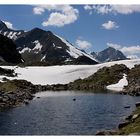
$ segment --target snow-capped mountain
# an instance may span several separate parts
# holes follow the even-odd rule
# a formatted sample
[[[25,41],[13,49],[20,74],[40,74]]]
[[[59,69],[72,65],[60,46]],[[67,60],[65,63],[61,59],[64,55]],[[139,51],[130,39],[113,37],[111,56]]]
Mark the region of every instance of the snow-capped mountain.
[[[5,36],[4,36],[0,34],[0,62],[5,63],[5,62],[12,63],[19,63],[23,62],[21,55],[20,55],[16,49],[16,46],[13,41]]]
[[[1,34],[13,40],[17,46],[17,48],[19,52],[22,56],[25,61],[25,63],[29,64],[33,64],[34,63],[35,65],[39,63],[45,63],[49,65],[64,64],[97,64],[96,60],[88,54],[74,47],[74,46],[64,39],[56,35],[49,31],[45,31],[41,29],[37,28],[35,28],[27,32],[26,32],[22,30],[13,30],[8,28],[4,22],[0,21],[0,34]]]
[[[30,31],[26,32],[16,39],[15,42],[18,47],[18,49],[25,61],[29,63],[37,63],[39,62],[44,63],[48,63],[46,64],[51,65],[72,64],[97,64],[96,60],[92,57],[86,53],[76,48],[71,44],[67,41],[61,37],[52,33],[51,31],[45,31],[41,29],[37,28],[35,28]]]
[[[25,32],[22,30],[15,30],[9,29],[3,21],[0,21],[0,34],[1,34],[13,40],[17,39],[18,37],[19,36],[23,33]]]
[[[115,49],[116,48],[109,47],[107,48],[102,51],[98,53],[96,53],[92,52],[91,55],[100,62],[107,62],[121,60],[126,60],[127,59],[125,55],[120,51]]]
[[[91,55],[75,47],[69,42],[63,38],[55,34],[50,31],[46,31],[38,28],[35,28],[31,30],[26,32],[22,30],[13,30],[8,28],[4,22],[0,21],[0,34],[1,34],[13,40],[16,45],[18,50],[22,57],[25,61],[25,63],[30,64],[38,65],[39,63],[42,64],[52,65],[73,64],[96,64],[99,62],[106,62],[110,61],[123,60],[127,59],[122,52],[110,47],[98,53],[91,53]]]

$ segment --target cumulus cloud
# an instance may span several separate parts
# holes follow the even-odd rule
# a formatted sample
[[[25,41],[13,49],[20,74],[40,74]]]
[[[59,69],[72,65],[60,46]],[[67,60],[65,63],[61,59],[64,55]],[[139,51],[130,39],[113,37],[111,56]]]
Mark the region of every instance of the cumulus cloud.
[[[92,45],[90,42],[89,42],[85,40],[81,39],[77,39],[76,42],[76,46],[81,49],[87,49],[93,46]]]
[[[100,14],[106,14],[110,13],[117,14],[125,14],[125,15],[129,14],[136,13],[140,12],[140,5],[89,5],[91,6],[87,5],[83,7],[85,8],[84,9],[88,11],[92,11],[96,12]],[[89,6],[91,8],[86,8]]]
[[[45,9],[42,7],[34,7],[33,10],[34,14],[39,15],[40,15],[45,12]]]
[[[45,11],[49,11],[50,13],[50,14],[47,20],[46,20],[41,24],[44,26],[49,26],[64,27],[62,26],[67,25],[73,23],[78,19],[79,13],[78,9],[75,8],[69,5],[43,5],[43,6],[41,5],[33,8],[33,13],[38,15],[42,15]]]
[[[93,8],[93,7],[89,5],[85,5],[84,8],[86,10],[92,10]]]
[[[110,47],[114,48],[121,51],[122,52],[129,58],[139,58],[140,56],[140,46],[139,45],[133,46],[123,46],[116,44],[111,43],[107,43],[107,46]]]
[[[14,29],[13,26],[13,24],[11,22],[7,21],[3,21],[9,29]]]
[[[110,47],[114,48],[118,50],[121,48],[121,45],[111,43],[107,43],[107,46]]]
[[[107,30],[117,29],[119,27],[116,23],[116,22],[108,20],[110,21],[107,22],[102,24],[102,27]]]
[[[138,44],[137,46],[123,47],[121,49],[122,52],[129,54],[140,54],[140,46]]]
[[[136,55],[128,55],[127,58],[133,59],[137,59],[140,58]]]
[[[112,5],[112,10],[117,13],[122,14],[126,14],[139,13],[140,11],[140,5]]]

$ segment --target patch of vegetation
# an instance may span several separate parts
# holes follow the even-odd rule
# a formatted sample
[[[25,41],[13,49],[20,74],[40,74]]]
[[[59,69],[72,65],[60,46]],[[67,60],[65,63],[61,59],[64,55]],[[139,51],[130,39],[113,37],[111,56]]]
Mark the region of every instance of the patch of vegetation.
[[[132,78],[139,79],[140,77],[140,65],[135,65],[134,68],[132,68],[128,74],[128,80],[129,78],[132,79]]]
[[[28,82],[25,80],[12,80],[10,81],[9,79],[9,81],[1,83],[0,84],[0,91],[7,92],[11,91],[10,92],[12,91],[13,92],[20,90],[25,90],[31,88],[29,87],[33,87],[33,84],[29,82]]]
[[[134,121],[128,124],[128,125],[119,130],[117,134],[119,135],[123,135],[136,134],[140,134],[140,116],[134,120],[132,120]],[[136,109],[136,112],[135,110],[133,114],[140,114],[140,107]]]
[[[107,84],[108,85],[117,83],[120,79],[122,79],[124,73],[126,73],[127,74],[129,70],[125,65],[121,64],[120,65],[116,64],[114,66],[108,67],[104,67],[100,69],[95,73],[87,78],[83,79],[79,79],[75,81],[70,83],[69,86],[70,89],[85,90],[91,90],[106,89]]]

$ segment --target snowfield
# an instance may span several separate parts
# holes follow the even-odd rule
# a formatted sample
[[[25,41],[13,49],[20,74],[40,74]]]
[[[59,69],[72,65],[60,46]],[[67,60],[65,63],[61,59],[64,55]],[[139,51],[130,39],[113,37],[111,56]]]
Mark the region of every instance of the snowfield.
[[[136,64],[140,64],[140,59],[137,59],[133,60],[125,60],[110,62],[94,65],[73,65],[57,66],[39,67],[25,67],[25,68],[14,66],[2,66],[0,67],[5,68],[14,69],[18,76],[13,78],[13,77],[0,76],[0,81],[2,81],[2,78],[6,77],[7,78],[11,80],[14,79],[23,79],[31,82],[34,84],[39,84],[43,85],[50,84],[56,84],[60,83],[61,84],[65,84],[73,81],[80,78],[82,79],[87,77],[93,74],[99,69],[104,67],[105,66],[109,67],[115,64],[124,64],[129,68],[135,67],[133,66]],[[124,79],[122,82],[121,80],[121,85],[123,85]]]

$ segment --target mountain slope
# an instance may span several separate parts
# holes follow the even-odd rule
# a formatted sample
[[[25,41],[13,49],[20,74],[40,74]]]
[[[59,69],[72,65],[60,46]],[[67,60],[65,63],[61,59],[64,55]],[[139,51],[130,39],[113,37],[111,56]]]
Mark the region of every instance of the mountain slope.
[[[126,60],[127,58],[126,57],[122,52],[111,47],[108,47],[108,48],[96,54],[94,52],[90,54],[100,62],[106,62],[113,61],[122,60]]]
[[[35,63],[39,62],[46,63],[50,65],[54,65],[71,64],[97,64],[96,60],[89,55],[74,47],[74,46],[64,39],[56,35],[49,31],[45,31],[41,29],[37,28],[34,28],[34,29],[23,34],[15,40],[15,42],[18,47],[18,49],[25,61],[29,63]],[[86,61],[81,61],[83,60],[84,59],[80,59],[86,57]]]
[[[21,56],[16,49],[16,46],[12,40],[0,34],[0,62],[16,63],[21,63],[23,61]]]

